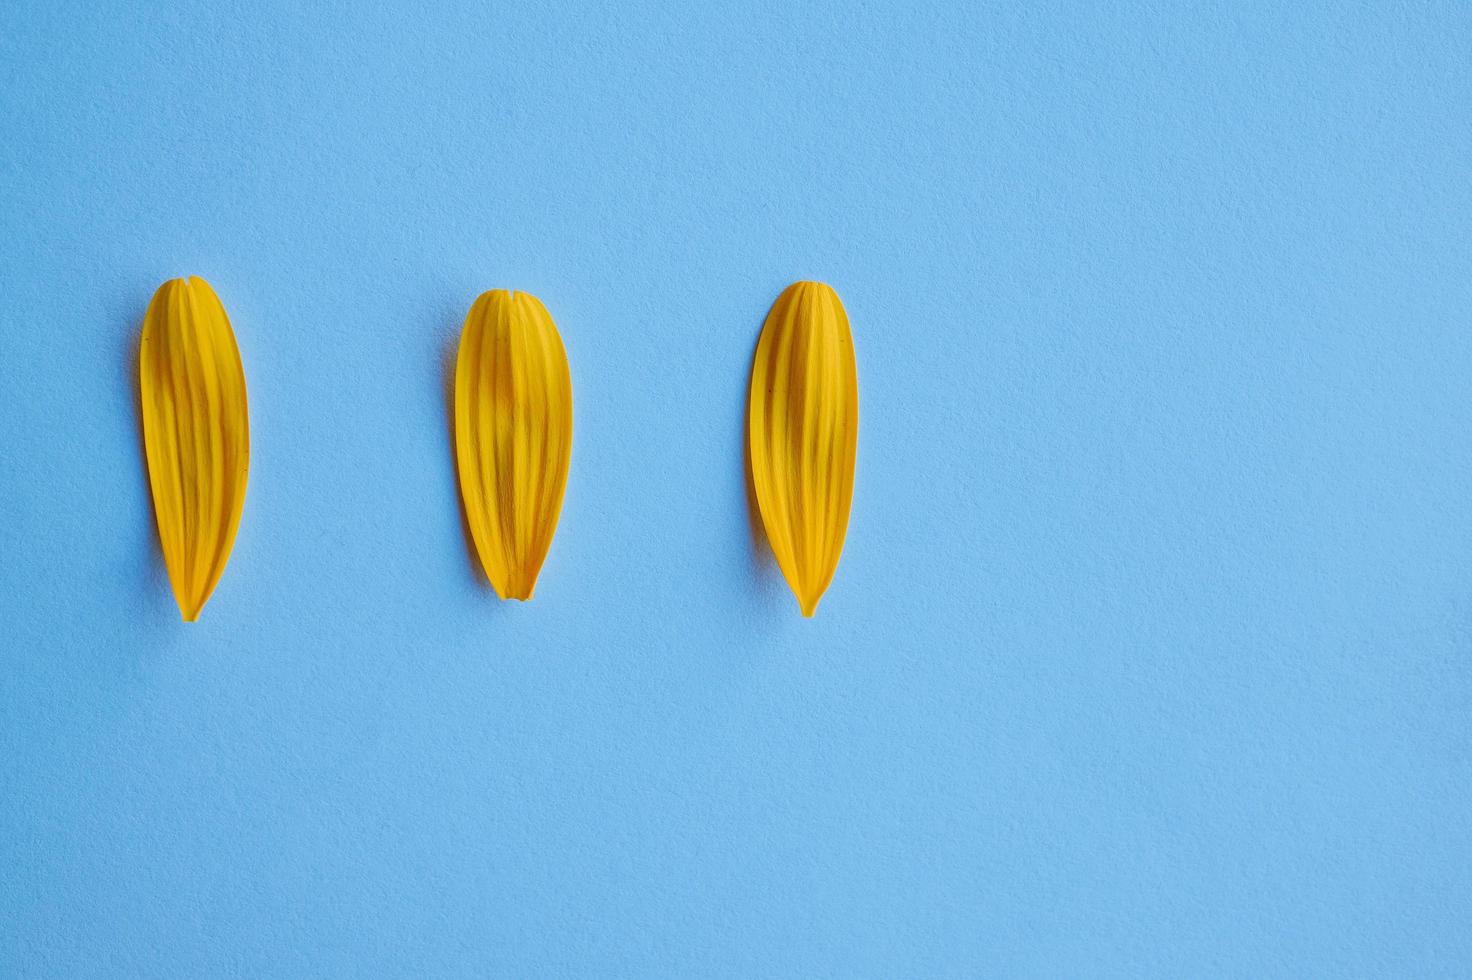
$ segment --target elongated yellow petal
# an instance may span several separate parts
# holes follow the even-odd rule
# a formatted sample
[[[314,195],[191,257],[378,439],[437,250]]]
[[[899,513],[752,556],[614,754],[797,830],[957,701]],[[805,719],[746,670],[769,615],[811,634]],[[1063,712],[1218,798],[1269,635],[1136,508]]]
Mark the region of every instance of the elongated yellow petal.
[[[140,347],[140,380],[145,450],[161,545],[175,598],[185,621],[195,621],[218,582],[229,557],[242,512],[249,461],[249,439],[245,381],[238,349],[227,315],[211,286],[201,277],[168,280],[156,292],[145,314]]]
[[[530,599],[557,525],[569,466],[572,430],[571,381],[564,347],[550,315],[538,299],[524,292],[493,290],[480,295],[467,315],[460,340],[455,379],[455,433],[458,470],[467,519],[482,566],[499,598]]]
[[[750,390],[749,433],[752,477],[761,516],[772,551],[805,616],[812,616],[834,575],[842,551],[852,500],[858,416],[856,365],[848,317],[835,291],[826,284],[806,281],[791,284],[777,299],[766,319],[755,356]]]

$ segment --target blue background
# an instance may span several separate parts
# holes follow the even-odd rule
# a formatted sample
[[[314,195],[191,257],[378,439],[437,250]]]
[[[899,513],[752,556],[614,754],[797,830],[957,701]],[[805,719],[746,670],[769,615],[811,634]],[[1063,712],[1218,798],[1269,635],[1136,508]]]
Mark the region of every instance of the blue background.
[[[0,12],[0,974],[24,976],[559,975],[637,976],[1466,975],[1472,967],[1472,11],[1460,4],[1016,4],[585,5],[10,2]],[[488,287],[524,288],[546,300],[571,354],[577,425],[567,507],[534,603],[501,605],[476,578],[460,523],[447,417],[447,369],[465,310]],[[782,286],[800,277],[833,283],[854,322],[861,386],[860,460],[848,548],[816,621],[804,621],[752,529],[741,468],[745,387],[760,322]],[[206,275],[232,315],[249,379],[254,456],[244,518],[231,562],[199,625],[181,625],[161,564],[140,448],[134,354],[142,312],[162,279]]]

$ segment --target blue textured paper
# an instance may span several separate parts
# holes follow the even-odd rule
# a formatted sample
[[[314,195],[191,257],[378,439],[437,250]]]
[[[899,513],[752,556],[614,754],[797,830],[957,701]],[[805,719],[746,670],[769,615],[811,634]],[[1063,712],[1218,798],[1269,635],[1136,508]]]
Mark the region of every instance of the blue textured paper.
[[[1468,976],[1472,957],[1472,13],[1464,3],[966,4],[889,0],[849,4],[113,3],[9,0],[0,15],[0,975],[15,976]],[[475,578],[458,514],[447,414],[447,371],[464,311],[492,286],[533,291],[556,317],[572,361],[577,425],[567,504],[534,603],[501,605]],[[861,423],[856,496],[846,554],[816,620],[806,622],[752,533],[741,468],[745,388],[759,325],[780,288],[798,277],[829,281],[848,304],[860,363]],[[233,318],[248,376],[254,454],[234,557],[199,625],[181,625],[161,565],[140,447],[134,348],[145,303],[165,277],[209,277]]]

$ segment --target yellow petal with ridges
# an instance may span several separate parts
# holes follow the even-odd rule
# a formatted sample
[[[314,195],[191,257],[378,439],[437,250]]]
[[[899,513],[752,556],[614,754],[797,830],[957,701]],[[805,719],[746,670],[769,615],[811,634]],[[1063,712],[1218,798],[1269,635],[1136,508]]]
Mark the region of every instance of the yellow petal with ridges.
[[[486,575],[499,597],[530,600],[558,522],[569,466],[572,430],[571,380],[564,347],[550,314],[536,297],[524,292],[493,290],[480,295],[467,315],[460,340],[455,376],[455,442],[460,484],[471,535]]]
[[[249,437],[245,381],[238,349],[226,312],[210,285],[200,277],[168,280],[156,292],[145,314],[140,347],[140,383],[145,450],[161,546],[175,597],[184,621],[194,622],[219,581],[230,554],[242,512],[249,462]]]
[[[835,573],[844,542],[852,500],[858,417],[856,365],[848,317],[835,291],[826,284],[806,281],[792,284],[778,297],[767,317],[757,347],[751,380],[748,423],[752,478],[762,522],[777,563],[798,600],[804,616],[812,616]]]

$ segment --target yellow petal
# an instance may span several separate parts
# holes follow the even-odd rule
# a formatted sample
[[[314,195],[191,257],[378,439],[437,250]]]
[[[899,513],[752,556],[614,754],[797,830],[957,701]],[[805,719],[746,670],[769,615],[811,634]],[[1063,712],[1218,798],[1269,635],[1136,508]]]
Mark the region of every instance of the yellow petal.
[[[227,315],[210,285],[200,277],[168,280],[156,292],[145,314],[140,347],[140,379],[144,441],[161,545],[174,594],[184,620],[194,622],[218,582],[229,557],[242,512],[249,461],[249,437],[245,384],[240,356]]]
[[[539,299],[524,292],[492,290],[477,298],[465,320],[458,353],[455,383],[455,433],[458,470],[467,519],[482,566],[499,597],[530,600],[557,525],[568,473],[572,430],[571,381],[564,347],[551,317]]]
[[[759,509],[772,551],[805,616],[812,616],[835,573],[844,542],[852,498],[858,415],[856,367],[848,317],[835,291],[823,282],[796,282],[783,291],[768,314],[755,355],[750,391],[749,432],[752,476]]]

